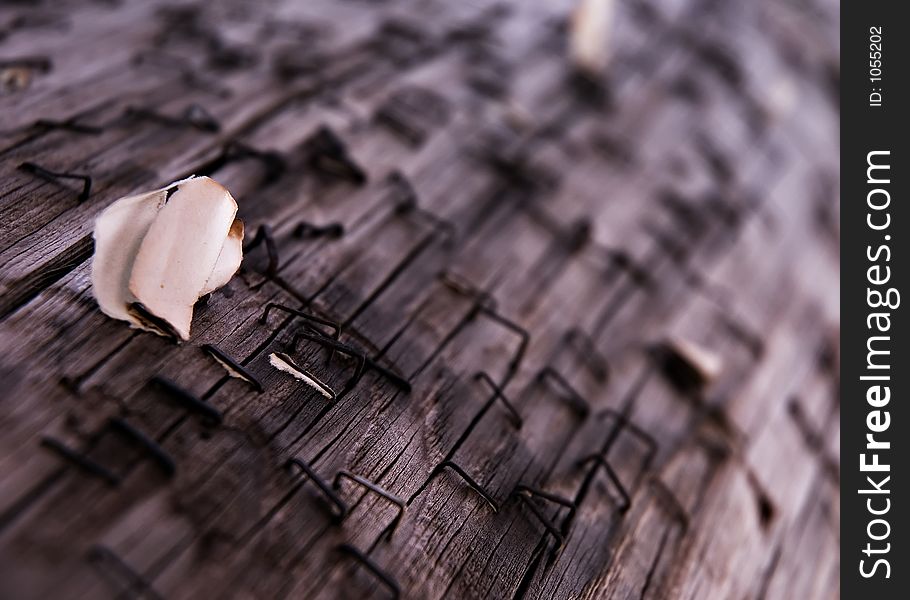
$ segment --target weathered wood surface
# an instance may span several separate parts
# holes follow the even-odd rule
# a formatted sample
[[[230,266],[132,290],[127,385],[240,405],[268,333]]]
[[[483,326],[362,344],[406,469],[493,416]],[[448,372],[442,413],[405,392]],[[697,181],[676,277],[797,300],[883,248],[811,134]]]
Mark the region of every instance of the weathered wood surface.
[[[838,596],[838,411],[837,4],[830,1],[665,0],[618,2],[610,66],[597,91],[570,78],[564,27],[573,2],[452,2],[441,0],[162,3],[135,1],[0,4],[0,60],[5,65],[0,117],[0,598],[383,597],[390,591],[338,546],[358,547],[411,598],[830,598]],[[120,195],[157,187],[191,173],[211,175],[234,192],[249,233],[266,223],[276,234],[281,264],[269,278],[265,248],[249,249],[242,272],[196,311],[192,342],[179,346],[103,317],[90,294],[89,269],[93,218]],[[410,393],[372,371],[334,404],[267,363],[304,324],[282,312],[258,322],[268,301],[303,307],[344,324],[342,338],[408,378]],[[706,390],[679,391],[649,348],[671,335],[701,345],[724,359],[720,375]],[[329,484],[341,469],[364,477],[406,501],[406,512],[389,538],[396,506],[345,479],[337,492],[350,509],[340,524],[314,482],[282,467],[292,456],[305,460]],[[368,177],[362,185],[326,174],[312,160],[311,141],[323,125],[333,130]],[[304,341],[295,357],[340,391],[355,365]],[[214,427],[147,382],[164,375],[219,409],[225,420]],[[106,423],[117,416],[158,442],[177,467],[173,477]],[[199,347],[215,343],[262,379],[263,394],[232,378]],[[571,500],[573,511],[537,497],[529,502],[562,530],[561,546],[514,491],[524,484]],[[78,468],[40,444],[49,435],[118,477],[118,486]],[[91,195],[79,203],[76,180],[47,181],[17,167],[23,163],[92,176]],[[300,239],[293,230],[301,222],[344,225],[343,236]],[[236,142],[281,158],[285,169],[254,157],[224,160],[223,150]],[[628,511],[604,469],[579,460],[594,453],[605,457],[632,498]],[[496,511],[450,469],[433,472],[446,459],[460,466],[493,497]],[[482,371],[500,383],[521,417],[521,427],[480,378]],[[194,103],[215,117],[218,132],[180,118]],[[616,411],[657,442],[651,461],[646,442],[604,410]],[[560,376],[591,406],[579,412]],[[530,335],[526,353],[519,336],[510,322]]]

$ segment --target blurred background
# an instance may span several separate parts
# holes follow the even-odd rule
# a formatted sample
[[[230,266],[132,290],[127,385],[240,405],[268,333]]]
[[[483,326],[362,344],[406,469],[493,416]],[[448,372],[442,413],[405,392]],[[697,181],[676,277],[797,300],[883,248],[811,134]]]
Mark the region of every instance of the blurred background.
[[[838,598],[839,5],[832,0],[516,0],[6,1],[0,11],[0,598]],[[246,226],[245,264],[230,283],[196,306],[191,341],[180,345],[104,317],[93,300],[90,279],[94,219],[112,201],[192,175],[209,175],[232,191]],[[274,352],[284,352],[331,391],[330,397],[271,366]]]

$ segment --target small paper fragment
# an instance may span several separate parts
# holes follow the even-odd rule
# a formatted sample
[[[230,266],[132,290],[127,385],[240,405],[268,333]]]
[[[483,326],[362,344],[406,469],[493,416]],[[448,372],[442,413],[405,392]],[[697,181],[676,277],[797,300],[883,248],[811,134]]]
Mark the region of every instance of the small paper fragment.
[[[590,75],[597,75],[603,72],[608,65],[610,54],[609,44],[614,12],[614,0],[580,0],[575,10],[571,16],[569,27],[569,46],[570,58],[575,66],[580,70]]]
[[[299,366],[289,357],[285,354],[281,353],[271,353],[269,357],[270,363],[274,368],[289,374],[295,378],[305,383],[316,390],[327,399],[334,400],[335,396],[331,392],[330,388],[321,382],[312,377]]]
[[[663,367],[666,375],[676,386],[684,390],[699,390],[708,386],[718,378],[723,368],[723,360],[719,355],[704,347],[688,340],[677,337],[673,337],[663,342]]]

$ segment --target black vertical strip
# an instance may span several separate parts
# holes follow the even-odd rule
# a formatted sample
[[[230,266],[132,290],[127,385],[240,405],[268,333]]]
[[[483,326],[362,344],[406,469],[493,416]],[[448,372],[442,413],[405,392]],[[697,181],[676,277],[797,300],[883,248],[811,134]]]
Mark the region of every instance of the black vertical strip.
[[[908,155],[906,111],[910,110],[906,79],[910,25],[902,15],[905,4],[884,0],[862,2],[844,1],[841,7],[841,212],[842,218],[841,283],[842,358],[841,367],[841,591],[844,598],[890,599],[906,598],[910,587],[910,532],[907,527],[908,499],[910,415],[907,408],[910,374],[906,308],[900,305],[900,294],[908,291],[910,216],[908,209]]]

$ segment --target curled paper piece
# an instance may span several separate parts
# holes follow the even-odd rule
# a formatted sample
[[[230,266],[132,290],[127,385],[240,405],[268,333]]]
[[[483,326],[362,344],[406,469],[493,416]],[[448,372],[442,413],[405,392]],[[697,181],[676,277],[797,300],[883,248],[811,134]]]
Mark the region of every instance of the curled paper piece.
[[[102,311],[113,318],[126,321],[135,327],[184,340],[189,339],[194,304],[199,298],[226,284],[239,268],[242,258],[243,222],[236,218],[237,204],[227,189],[208,177],[190,177],[158,190],[120,199],[103,211],[96,221],[94,233],[95,253],[92,264],[93,292]]]
[[[569,30],[569,44],[570,58],[577,69],[589,75],[598,75],[606,68],[609,60],[609,41],[614,12],[614,0],[580,0],[571,16]]]

